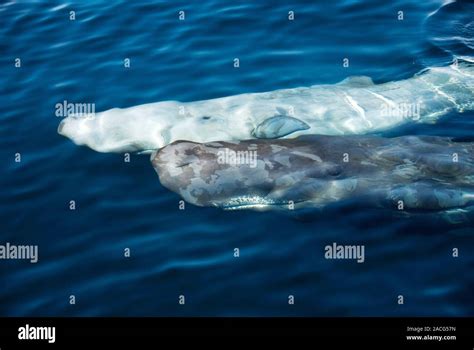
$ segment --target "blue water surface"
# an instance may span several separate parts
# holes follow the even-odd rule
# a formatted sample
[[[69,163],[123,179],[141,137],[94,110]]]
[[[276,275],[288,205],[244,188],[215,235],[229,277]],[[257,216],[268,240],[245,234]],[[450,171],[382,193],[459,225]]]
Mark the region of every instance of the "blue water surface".
[[[448,65],[455,55],[473,55],[473,6],[469,2],[447,3],[438,0],[238,1],[203,0],[198,2],[170,1],[18,1],[0,3],[0,158],[2,166],[0,181],[0,244],[31,244],[39,246],[39,262],[34,264],[24,260],[0,260],[0,315],[5,316],[329,316],[474,315],[473,289],[474,245],[472,222],[447,222],[436,216],[401,216],[385,210],[368,210],[363,203],[333,206],[321,212],[233,212],[189,206],[179,211],[179,197],[161,186],[147,156],[133,154],[128,164],[121,154],[103,154],[75,145],[55,132],[61,119],[55,116],[55,105],[64,101],[95,104],[97,111],[165,100],[193,101],[243,93],[338,82],[350,75],[369,75],[376,83],[406,78],[431,65]],[[450,114],[434,125],[413,124],[385,132],[385,136],[416,134],[448,136],[474,141],[474,113]],[[324,247],[331,243],[365,245],[365,262],[324,259]],[[69,210],[70,200],[76,201],[76,210]],[[124,58],[130,58],[131,68],[124,67]],[[453,248],[459,248],[459,257],[452,258]],[[179,295],[185,296],[185,306],[178,303]],[[295,296],[294,306],[288,303],[289,294]],[[404,305],[397,304],[399,294],[404,296]],[[294,11],[294,21],[288,20],[288,11]],[[21,68],[15,67],[15,58],[21,58]],[[234,68],[234,58],[240,59],[240,68]],[[126,247],[132,252],[129,258],[123,257]],[[349,67],[343,67],[343,58],[349,58]],[[240,257],[234,257],[234,248],[240,248]],[[179,20],[179,11],[184,11],[185,20]],[[15,162],[16,153],[21,154],[21,162]],[[70,295],[75,295],[75,304],[70,304]]]

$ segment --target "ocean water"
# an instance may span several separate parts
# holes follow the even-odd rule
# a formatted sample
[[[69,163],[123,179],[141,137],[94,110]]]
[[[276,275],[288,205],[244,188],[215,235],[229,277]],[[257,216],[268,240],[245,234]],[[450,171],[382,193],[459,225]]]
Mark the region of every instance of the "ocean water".
[[[122,154],[103,154],[75,145],[55,132],[61,119],[54,114],[57,102],[94,103],[97,111],[165,100],[193,101],[243,93],[339,82],[349,75],[368,75],[378,82],[407,78],[428,66],[449,64],[455,56],[473,56],[474,24],[474,5],[466,1],[459,2],[394,0],[284,1],[227,1],[205,0],[198,2],[162,1],[153,2],[103,1],[16,1],[0,3],[0,158],[2,166],[0,181],[0,243],[38,245],[39,261],[35,264],[22,260],[0,260],[0,316],[470,316],[474,315],[474,236],[472,220],[445,220],[439,215],[402,216],[386,210],[367,210],[362,203],[338,204],[319,212],[288,213],[241,211],[233,212],[189,206],[179,211],[179,197],[161,186],[147,156],[132,154],[128,164]],[[449,136],[474,142],[474,113],[450,114],[434,125],[413,124],[383,133],[387,136],[418,134]],[[333,243],[365,245],[365,262],[324,259],[324,247]],[[349,58],[350,66],[344,69],[342,59]],[[295,305],[288,304],[288,295],[294,295]],[[124,58],[130,58],[130,68],[124,68]],[[397,304],[399,294],[404,296],[404,305]],[[180,295],[185,296],[185,305],[177,303]],[[294,21],[288,20],[288,11],[294,11]],[[240,59],[240,68],[234,68],[234,58]],[[459,248],[459,257],[453,258],[453,248]],[[21,58],[21,67],[15,67],[15,58]],[[76,210],[70,210],[70,201],[75,200]],[[124,257],[124,249],[129,248],[131,257]],[[240,249],[240,257],[234,257],[234,248]],[[184,11],[185,20],[179,20],[179,11]],[[70,20],[70,11],[75,11],[75,20]],[[22,162],[14,162],[19,153]]]

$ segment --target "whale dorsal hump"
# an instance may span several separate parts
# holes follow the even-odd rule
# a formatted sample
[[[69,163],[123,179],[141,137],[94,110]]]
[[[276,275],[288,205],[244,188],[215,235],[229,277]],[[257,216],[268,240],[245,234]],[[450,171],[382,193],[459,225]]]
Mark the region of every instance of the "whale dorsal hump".
[[[254,137],[264,139],[268,139],[279,138],[300,130],[306,130],[310,128],[310,126],[304,122],[296,118],[285,115],[276,115],[266,119],[255,128],[252,133]]]
[[[365,87],[374,85],[373,81],[370,77],[366,76],[350,76],[345,79],[338,84],[339,85],[345,85],[353,87]]]

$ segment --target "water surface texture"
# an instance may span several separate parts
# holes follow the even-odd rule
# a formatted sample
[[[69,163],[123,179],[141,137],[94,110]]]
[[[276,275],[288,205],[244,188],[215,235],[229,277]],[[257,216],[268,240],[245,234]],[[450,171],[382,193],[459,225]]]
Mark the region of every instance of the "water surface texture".
[[[0,260],[0,316],[399,316],[403,315],[474,316],[474,256],[473,221],[447,220],[422,214],[408,217],[385,210],[366,209],[363,203],[330,206],[322,212],[291,213],[239,211],[231,212],[188,205],[179,211],[179,197],[161,186],[147,156],[132,154],[128,163],[121,154],[103,154],[78,146],[56,133],[61,118],[54,115],[57,102],[95,103],[96,111],[166,100],[194,101],[244,93],[335,83],[351,75],[369,75],[376,83],[407,78],[428,66],[449,64],[455,56],[473,56],[474,6],[468,2],[347,0],[331,1],[227,1],[205,0],[197,2],[85,1],[68,2],[42,1],[3,2],[0,6],[0,158],[2,166],[0,181],[0,243],[39,245],[39,260],[36,265],[24,260]],[[409,134],[448,136],[474,142],[474,113],[445,115],[437,124],[411,124],[382,134],[389,137]],[[324,259],[324,247],[333,243],[365,245],[365,261]],[[288,295],[294,295],[295,305],[288,304]],[[185,296],[185,306],[178,303],[179,295]],[[132,256],[124,258],[124,249],[129,248]],[[288,11],[294,11],[294,21],[288,20]],[[124,58],[130,58],[130,68],[124,67]],[[240,59],[240,68],[234,68],[234,58]],[[15,58],[21,58],[21,67],[15,67]],[[343,58],[349,58],[349,67],[343,67]],[[453,248],[459,248],[459,257],[453,257]],[[70,201],[75,200],[76,210],[70,210]],[[404,297],[404,305],[397,304],[400,294]],[[184,11],[185,19],[179,20],[179,11]],[[234,257],[235,248],[240,249],[240,257]],[[18,152],[22,162],[14,162]]]

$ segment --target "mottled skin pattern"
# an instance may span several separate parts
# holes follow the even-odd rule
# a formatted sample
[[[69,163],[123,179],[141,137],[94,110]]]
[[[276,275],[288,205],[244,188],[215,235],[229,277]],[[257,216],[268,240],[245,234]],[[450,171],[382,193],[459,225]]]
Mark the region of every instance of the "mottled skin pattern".
[[[292,207],[321,207],[330,203],[351,199],[362,200],[361,205],[397,208],[403,200],[403,210],[441,210],[466,206],[474,203],[474,143],[454,142],[449,138],[408,136],[389,139],[375,136],[336,136],[306,135],[293,139],[263,140],[252,140],[236,142],[216,142],[205,144],[183,141],[177,141],[154,153],[150,159],[163,185],[183,197],[187,202],[200,206],[216,206],[228,209]],[[257,159],[255,164],[232,164],[219,162],[219,155],[226,149],[236,151],[256,151]]]

